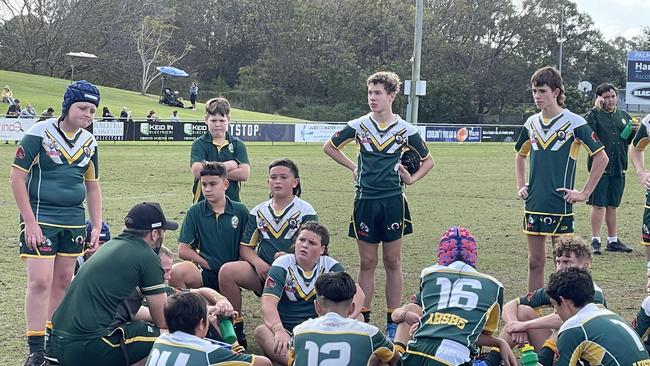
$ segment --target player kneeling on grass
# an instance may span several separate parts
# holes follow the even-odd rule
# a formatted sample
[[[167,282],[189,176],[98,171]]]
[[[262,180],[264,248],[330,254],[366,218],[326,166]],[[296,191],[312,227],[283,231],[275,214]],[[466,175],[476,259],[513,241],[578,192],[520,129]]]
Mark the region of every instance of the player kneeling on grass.
[[[568,267],[551,275],[546,290],[551,299],[555,311],[564,322],[559,331],[556,350],[559,355],[555,356],[555,363],[549,357],[543,361],[541,365],[548,366],[554,365],[561,366],[576,365],[579,360],[584,360],[590,365],[612,366],[616,365],[643,366],[650,365],[650,358],[642,342],[632,328],[626,324],[624,320],[614,313],[594,304],[594,290],[592,278],[587,270],[574,267]],[[553,344],[546,344],[541,352],[555,348]]]
[[[264,352],[275,362],[282,365],[287,365],[291,333],[296,325],[300,324],[308,319],[318,317],[313,304],[316,297],[316,280],[323,273],[344,271],[343,266],[333,258],[327,255],[327,251],[330,237],[327,228],[323,225],[313,221],[308,221],[300,226],[290,254],[279,257],[273,263],[268,273],[261,300],[261,312],[264,323],[255,329],[255,339]],[[363,300],[363,292],[359,289],[354,297],[355,311],[350,317],[355,319],[359,314],[360,307]]]
[[[500,347],[506,365],[516,365],[516,359],[505,341],[490,335],[498,328],[500,312],[503,300],[503,286],[494,278],[475,270],[477,258],[477,247],[475,239],[467,229],[460,227],[451,227],[443,235],[438,245],[437,264],[424,269],[421,274],[420,291],[421,300],[424,307],[424,315],[413,326],[413,340],[409,342],[402,359],[404,366],[423,365],[463,365],[472,361],[472,349],[474,345]],[[402,346],[406,339],[401,339]]]
[[[248,209],[242,204],[231,200],[225,193],[229,184],[227,171],[222,162],[205,162],[202,165],[200,173],[201,188],[205,199],[191,206],[188,210],[180,230],[178,252],[179,257],[186,261],[173,265],[171,285],[177,288],[192,288],[209,287],[219,292],[218,274],[221,268],[225,263],[239,260],[239,249],[249,217]]]
[[[189,292],[182,292],[173,295],[169,298],[164,308],[164,316],[170,333],[159,336],[154,344],[146,363],[147,366],[170,365],[188,365],[197,366],[220,365],[241,365],[270,366],[271,362],[266,357],[235,353],[225,344],[213,341],[205,338],[210,325],[217,327],[217,317],[222,316],[231,316],[229,312],[224,312],[212,307],[208,307],[204,298],[195,293]]]
[[[525,343],[529,343],[538,351],[542,348],[547,339],[556,340],[556,332],[561,326],[564,321],[555,313],[540,317],[541,309],[552,307],[551,300],[544,287],[533,292],[510,301],[504,306],[502,315],[506,324],[499,336],[507,342],[512,347],[522,347]],[[553,251],[556,265],[556,272],[568,267],[575,267],[583,269],[589,269],[591,264],[592,252],[589,244],[579,236],[567,236],[558,237],[556,246]],[[595,293],[595,303],[606,307],[605,297],[602,290],[594,282],[593,286]],[[491,351],[485,361],[487,365],[496,366],[500,364],[501,358],[499,352]],[[539,355],[543,358],[549,356]]]
[[[395,364],[399,361],[399,353],[394,351],[393,345],[376,327],[348,317],[354,312],[353,298],[357,290],[354,280],[345,272],[323,273],[316,281],[316,294],[315,309],[320,317],[308,320],[294,328],[294,335],[290,354],[289,365],[302,366],[309,366],[319,364],[330,364],[340,366]]]
[[[244,329],[243,317],[241,313],[242,301],[240,288],[251,290],[258,294],[262,292],[266,278],[271,265],[276,258],[289,252],[292,240],[300,225],[304,222],[317,220],[316,212],[310,204],[300,198],[301,190],[301,184],[297,165],[289,159],[280,159],[272,162],[269,166],[269,175],[267,181],[271,191],[269,200],[262,202],[250,211],[250,216],[244,237],[239,248],[240,261],[226,263],[219,273],[219,280],[220,292],[226,296],[240,316],[235,321],[234,327],[239,344],[246,348],[247,344]]]

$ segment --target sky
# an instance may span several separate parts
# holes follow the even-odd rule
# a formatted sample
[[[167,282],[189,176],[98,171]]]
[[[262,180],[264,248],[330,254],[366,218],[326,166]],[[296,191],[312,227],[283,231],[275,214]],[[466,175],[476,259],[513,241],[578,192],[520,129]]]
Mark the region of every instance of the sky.
[[[589,14],[594,22],[595,27],[599,29],[604,36],[609,39],[613,39],[617,36],[621,36],[628,38],[641,34],[642,27],[646,26],[650,26],[650,0],[571,0],[576,3],[579,11]]]

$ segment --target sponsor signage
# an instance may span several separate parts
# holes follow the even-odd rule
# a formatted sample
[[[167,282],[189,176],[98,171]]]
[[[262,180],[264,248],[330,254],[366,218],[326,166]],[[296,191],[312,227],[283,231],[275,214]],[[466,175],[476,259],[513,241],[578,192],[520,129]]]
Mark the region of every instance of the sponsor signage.
[[[125,134],[124,127],[125,123],[118,121],[97,121],[92,124],[92,132],[97,140],[102,141],[116,141],[123,140]]]
[[[626,103],[629,104],[650,104],[650,51],[628,51],[627,66]]]
[[[483,126],[482,129],[481,142],[515,142],[518,138],[522,130],[522,126]]]
[[[36,120],[32,118],[0,118],[0,140],[9,141],[17,141],[21,140],[25,132],[34,125]]]
[[[295,136],[295,142],[326,142],[331,138],[333,134],[345,127],[345,124],[302,123],[304,124],[294,124]]]
[[[430,142],[481,142],[482,134],[482,127],[468,127],[460,126],[456,127],[450,126],[426,126],[425,141]]]

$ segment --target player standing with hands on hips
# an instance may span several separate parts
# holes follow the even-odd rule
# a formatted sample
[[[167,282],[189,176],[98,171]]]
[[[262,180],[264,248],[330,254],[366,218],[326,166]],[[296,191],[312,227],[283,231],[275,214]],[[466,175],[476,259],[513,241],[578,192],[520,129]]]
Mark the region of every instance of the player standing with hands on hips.
[[[609,159],[609,163],[602,176],[587,202],[591,207],[590,217],[592,230],[592,240],[591,244],[593,253],[597,255],[601,254],[601,247],[600,230],[604,219],[607,226],[607,245],[605,250],[614,251],[631,252],[633,249],[624,244],[617,236],[617,209],[620,204],[625,185],[625,173],[628,163],[628,147],[631,142],[638,127],[632,123],[632,119],[628,113],[617,108],[617,90],[612,84],[604,83],[595,88],[597,97],[593,107],[587,114],[585,118],[589,125],[594,131],[605,147],[605,151]],[[591,157],[588,161],[588,169],[591,169],[592,160]]]
[[[85,211],[82,203],[86,200],[92,226],[90,244],[93,248],[98,245],[102,223],[102,213],[101,192],[99,183],[97,143],[93,135],[85,129],[92,124],[100,99],[99,90],[92,84],[83,80],[69,85],[65,91],[61,116],[36,124],[26,132],[16,152],[10,179],[12,191],[20,213],[20,257],[25,260],[27,269],[27,289],[25,299],[25,309],[29,355],[25,365],[44,365],[44,343],[46,331],[52,331],[51,317],[59,305],[71,280],[75,267],[76,258],[84,253],[85,235]]]
[[[413,184],[425,176],[434,167],[434,161],[417,129],[392,111],[392,104],[400,90],[400,81],[398,76],[391,72],[377,72],[367,79],[368,101],[371,113],[351,121],[340,131],[336,132],[323,148],[324,152],[336,162],[352,171],[356,189],[353,212],[349,228],[349,236],[357,239],[360,261],[358,283],[366,296],[362,312],[365,320],[369,322],[371,301],[374,293],[375,270],[378,260],[378,244],[382,242],[383,261],[386,272],[387,332],[389,339],[393,339],[397,326],[391,319],[392,310],[400,306],[403,286],[403,277],[401,267],[401,236],[412,233],[412,226],[407,202],[403,192],[402,183],[409,185]],[[400,163],[401,151],[408,148],[419,155],[421,162],[418,170],[411,173]],[[349,159],[341,150],[352,140],[356,140],[360,148],[357,163]]]
[[[554,238],[563,234],[574,233],[572,203],[585,201],[594,189],[608,163],[608,158],[598,137],[584,119],[564,108],[565,93],[561,75],[555,68],[548,66],[536,71],[531,78],[531,85],[534,101],[540,112],[528,118],[516,144],[515,172],[518,196],[525,201],[525,211],[522,231],[527,234],[528,248],[528,292],[532,292],[544,286],[545,241],[547,236]],[[580,145],[586,147],[593,161],[587,182],[581,191],[574,190],[575,167]],[[530,170],[527,184],[525,179],[526,161],[530,154]]]

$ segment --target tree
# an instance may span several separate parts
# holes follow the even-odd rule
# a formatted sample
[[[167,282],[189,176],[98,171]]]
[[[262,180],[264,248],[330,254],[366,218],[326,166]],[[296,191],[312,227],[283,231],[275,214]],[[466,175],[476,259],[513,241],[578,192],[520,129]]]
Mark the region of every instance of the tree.
[[[141,25],[134,35],[137,51],[142,65],[141,78],[141,94],[145,95],[151,84],[161,74],[155,68],[156,63],[171,66],[181,59],[190,52],[192,45],[186,44],[180,55],[173,55],[164,48],[172,38],[173,34],[178,28],[169,23],[147,16],[142,21]]]

